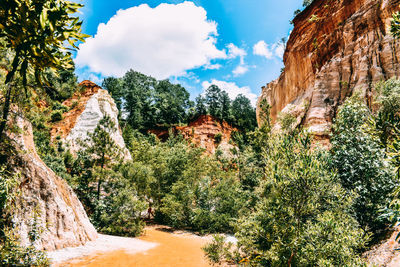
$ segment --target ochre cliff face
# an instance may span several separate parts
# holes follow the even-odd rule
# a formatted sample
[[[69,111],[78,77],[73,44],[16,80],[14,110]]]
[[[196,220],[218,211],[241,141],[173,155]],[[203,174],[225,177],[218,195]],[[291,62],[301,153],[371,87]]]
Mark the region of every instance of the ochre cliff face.
[[[60,136],[71,152],[76,152],[82,149],[80,142],[88,138],[88,133],[93,132],[102,118],[107,114],[115,124],[117,128],[112,132],[111,136],[114,141],[121,149],[124,158],[127,160],[131,159],[131,156],[125,145],[118,122],[118,109],[113,99],[109,93],[94,83],[86,80],[80,83],[82,90],[81,92],[78,91],[72,98],[63,102],[64,105],[70,108],[70,110],[63,114],[63,120],[53,125],[51,132],[52,139]]]
[[[175,126],[172,130],[176,133],[182,134],[184,138],[197,146],[205,149],[208,153],[213,154],[215,153],[217,149],[221,150],[225,155],[229,155],[230,149],[234,147],[228,142],[230,141],[232,132],[237,130],[224,121],[221,121],[209,115],[202,115],[195,120],[189,123],[188,126]],[[165,140],[168,138],[169,134],[168,130],[149,130],[149,132],[155,134],[159,139]],[[220,142],[216,142],[215,137],[216,134],[221,134],[221,138]]]
[[[279,78],[263,87],[261,95],[258,100],[257,107],[264,98],[270,103],[272,121],[275,122],[280,112],[291,112],[298,116],[297,123],[306,126],[319,139],[327,139],[334,118],[338,108],[348,96],[358,92],[364,97],[368,105],[372,104],[373,87],[376,82],[400,75],[399,57],[400,53],[400,42],[393,39],[389,31],[390,19],[393,12],[399,10],[400,0],[316,0],[293,20],[294,28],[289,38],[284,56],[285,68]],[[262,120],[258,106],[257,115],[259,124]]]

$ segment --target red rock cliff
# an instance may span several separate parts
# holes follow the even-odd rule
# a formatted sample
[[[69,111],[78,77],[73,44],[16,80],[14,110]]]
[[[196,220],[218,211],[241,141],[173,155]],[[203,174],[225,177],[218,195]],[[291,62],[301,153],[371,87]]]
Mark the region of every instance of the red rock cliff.
[[[237,131],[237,129],[231,126],[227,123],[225,121],[221,121],[209,115],[201,115],[195,120],[189,123],[188,126],[176,126],[171,130],[181,133],[185,139],[200,147],[204,148],[207,152],[213,154],[216,150],[218,148],[224,152],[229,153],[229,150],[234,147],[229,142],[233,131]],[[168,130],[149,130],[149,132],[154,134],[162,140],[166,140],[168,138],[169,134]],[[216,134],[221,134],[221,140],[219,141],[215,139]]]
[[[298,116],[297,122],[306,126],[318,137],[326,140],[332,121],[336,114],[338,106],[342,104],[345,98],[359,91],[365,98],[370,106],[374,83],[378,81],[400,75],[400,67],[399,63],[400,49],[399,41],[395,41],[390,34],[389,29],[391,16],[394,11],[400,10],[400,0],[316,0],[294,19],[294,28],[289,38],[284,56],[284,62],[285,68],[279,78],[263,87],[258,103],[265,98],[270,104],[272,120],[276,121],[279,112],[291,112]],[[258,121],[261,122],[259,109],[257,107]]]

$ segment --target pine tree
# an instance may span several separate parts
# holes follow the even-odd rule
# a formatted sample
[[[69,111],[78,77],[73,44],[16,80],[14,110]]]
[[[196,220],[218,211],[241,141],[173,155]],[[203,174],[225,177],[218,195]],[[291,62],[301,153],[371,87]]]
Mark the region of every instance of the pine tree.
[[[94,165],[100,168],[100,174],[98,178],[97,185],[97,196],[98,200],[100,199],[101,185],[104,179],[104,169],[108,167],[111,163],[117,161],[120,157],[121,154],[120,149],[112,138],[112,134],[116,131],[116,125],[114,121],[112,121],[111,116],[105,115],[99,122],[93,133],[88,133],[87,143],[87,147],[86,151],[93,157]]]

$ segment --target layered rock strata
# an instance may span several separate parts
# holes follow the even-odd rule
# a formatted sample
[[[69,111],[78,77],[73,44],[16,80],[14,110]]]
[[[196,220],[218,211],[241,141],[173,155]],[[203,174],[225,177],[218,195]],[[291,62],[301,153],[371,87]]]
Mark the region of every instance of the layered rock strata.
[[[51,134],[53,138],[60,136],[71,152],[76,152],[83,148],[80,143],[88,138],[88,133],[93,132],[102,118],[107,114],[115,124],[116,127],[111,136],[115,143],[120,147],[124,157],[127,160],[131,159],[131,156],[125,145],[118,122],[118,110],[114,101],[108,92],[97,85],[89,81],[84,81],[79,85],[83,88],[83,92],[78,92],[70,99],[66,100],[62,105],[72,108],[63,115],[64,119],[53,126]]]
[[[258,100],[257,111],[259,125],[263,120],[260,110],[260,104],[263,100],[267,100],[271,107],[271,116],[274,123],[280,112],[293,113],[297,118],[297,123],[306,126],[317,138],[326,140],[330,131],[332,120],[336,115],[338,108],[347,97],[357,92],[363,97],[368,105],[372,105],[373,88],[376,82],[400,75],[399,57],[400,53],[400,43],[390,35],[389,28],[392,13],[400,9],[400,0],[316,0],[293,20],[294,27],[287,44],[283,59],[285,67],[279,78],[262,88],[262,93]]]
[[[73,191],[64,180],[59,177],[49,168],[44,163],[37,154],[34,143],[31,124],[20,117],[16,117],[15,124],[22,130],[23,134],[8,134],[14,145],[15,152],[7,158],[11,173],[17,174],[20,179],[19,194],[16,204],[12,214],[12,219],[16,227],[17,232],[23,245],[30,244],[29,235],[34,227],[40,232],[40,239],[34,244],[38,249],[53,250],[66,247],[83,245],[88,241],[97,239],[97,232],[89,220],[81,203]],[[36,218],[36,227],[33,223]]]
[[[178,133],[181,134],[184,138],[197,146],[205,149],[207,153],[214,154],[218,150],[222,151],[226,156],[230,156],[230,150],[235,147],[230,143],[231,135],[233,131],[237,131],[237,129],[231,126],[226,122],[213,117],[209,115],[201,115],[195,120],[189,123],[188,126],[176,126],[171,129],[174,134]],[[156,130],[150,130],[149,132],[154,134],[162,140],[166,140],[169,136],[169,133],[168,129],[158,129]],[[219,134],[220,138],[218,137],[216,138]]]

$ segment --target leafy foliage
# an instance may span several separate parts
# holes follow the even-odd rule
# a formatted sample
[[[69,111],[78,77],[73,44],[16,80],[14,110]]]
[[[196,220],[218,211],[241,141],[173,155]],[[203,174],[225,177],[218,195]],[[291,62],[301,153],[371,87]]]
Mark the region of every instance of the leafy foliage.
[[[270,137],[267,150],[264,152],[266,177],[255,190],[259,198],[253,212],[242,217],[238,222],[235,233],[238,241],[236,254],[241,256],[239,258],[233,254],[221,251],[217,254],[225,260],[249,264],[253,266],[347,266],[360,264],[360,260],[356,255],[357,251],[362,247],[366,240],[364,232],[358,228],[358,224],[351,214],[352,196],[347,194],[338,182],[334,173],[329,172],[327,155],[323,151],[310,151],[310,138],[307,134],[280,135]]]
[[[152,77],[130,70],[121,79],[110,77],[103,80],[103,87],[110,92],[123,116],[122,116],[131,127],[140,131],[143,133],[150,129],[162,126],[170,126],[185,123],[196,118],[200,115],[208,114],[232,124],[238,127],[242,130],[249,131],[254,130],[257,124],[255,110],[251,105],[250,100],[241,94],[232,102],[227,93],[215,85],[211,85],[206,91],[205,97],[200,95],[196,98],[196,103],[190,102],[190,95],[185,88],[178,84],[174,84],[167,80],[158,81]]]
[[[387,163],[385,151],[380,146],[379,140],[369,133],[367,122],[370,115],[368,108],[356,97],[352,97],[346,101],[340,109],[334,127],[334,134],[332,138],[332,147],[331,152],[332,156],[331,167],[337,170],[338,176],[344,188],[350,192],[354,191],[357,195],[353,205],[357,219],[363,228],[375,232],[384,227],[385,221],[379,220],[380,210],[388,204],[390,195],[395,185],[393,170]]]
[[[0,241],[0,264],[3,266],[49,266],[49,262],[45,254],[45,253],[35,250],[34,243],[39,237],[39,232],[35,224],[33,225],[29,236],[31,244],[26,247],[21,245],[18,237],[9,216],[14,208],[15,210],[15,201],[18,196],[15,189],[18,187],[19,179],[18,174],[12,175],[10,174],[5,165],[1,165],[0,168]],[[36,217],[34,217],[32,222],[36,222]]]
[[[393,37],[398,38],[400,37],[400,12],[394,12],[392,15],[391,25],[390,27],[390,31]]]
[[[192,104],[189,98],[189,93],[181,86],[177,84],[173,84],[167,80],[158,81],[152,77],[130,70],[125,74],[123,78],[119,79],[111,77],[105,79],[102,86],[107,89],[112,95],[116,102],[121,112],[125,114],[127,122],[133,129],[137,129],[143,132],[158,125],[168,125],[186,122],[188,115],[188,110]]]
[[[6,126],[11,100],[11,95],[13,90],[10,84],[18,71],[27,95],[27,90],[28,74],[33,73],[38,83],[42,84],[43,73],[48,68],[58,69],[61,68],[71,69],[73,66],[70,52],[64,52],[72,49],[64,46],[67,41],[74,49],[78,47],[74,44],[78,41],[84,41],[85,35],[81,33],[81,22],[78,17],[70,16],[76,12],[83,5],[67,1],[49,0],[44,1],[40,0],[25,1],[13,0],[5,0],[0,3],[0,38],[3,38],[5,47],[2,49],[9,50],[13,55],[10,67],[6,76],[4,84],[8,85],[4,94],[5,98],[2,113],[2,120],[0,123],[0,138]]]

